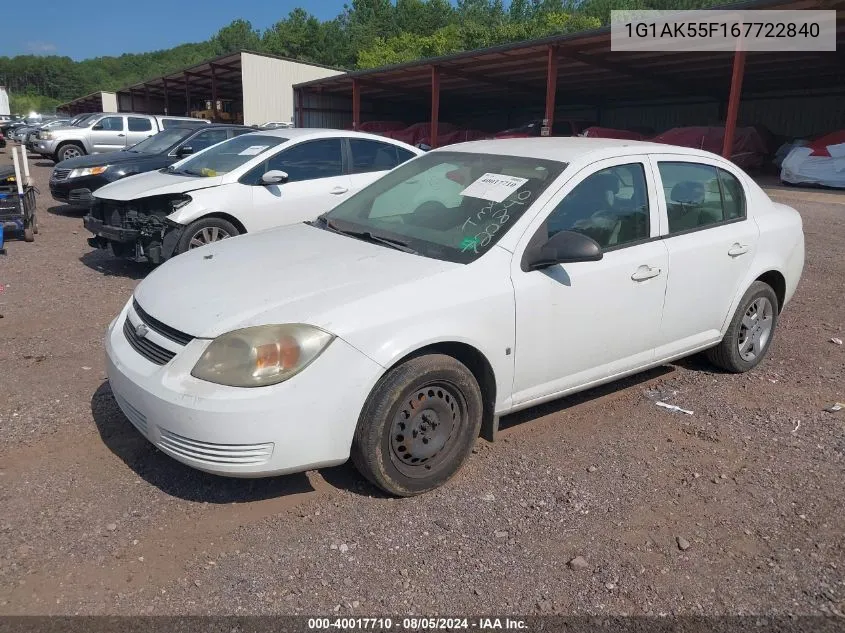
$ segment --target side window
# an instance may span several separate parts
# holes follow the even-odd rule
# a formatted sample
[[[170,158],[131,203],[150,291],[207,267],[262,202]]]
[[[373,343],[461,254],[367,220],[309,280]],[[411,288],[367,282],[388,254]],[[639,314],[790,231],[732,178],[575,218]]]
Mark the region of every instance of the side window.
[[[141,132],[148,131],[152,130],[152,124],[150,120],[145,118],[135,117],[128,117],[128,130],[131,132]]]
[[[398,160],[398,164],[403,163],[415,157],[416,154],[400,147],[396,147],[397,156]]]
[[[248,133],[256,131],[250,128],[244,128],[242,129],[232,129],[231,131],[232,137],[240,136],[241,135],[247,133]]]
[[[666,201],[670,234],[706,227],[725,220],[719,176],[715,167],[696,163],[678,162],[659,162],[658,166],[663,186],[663,193]]]
[[[595,240],[604,248],[610,248],[647,239],[650,234],[648,196],[644,167],[640,162],[607,168],[590,175],[569,192],[547,218],[548,237],[564,230],[576,231],[587,235]]]
[[[303,142],[277,154],[268,160],[262,173],[272,170],[278,170],[285,171],[289,177],[289,182],[317,179],[343,175],[341,138],[332,138]]]
[[[119,116],[113,116],[111,117],[105,117],[97,122],[94,127],[100,127],[104,131],[124,131],[124,124],[123,117]]]
[[[746,213],[745,197],[743,186],[734,175],[724,170],[720,169],[718,171],[723,201],[724,217],[725,220],[731,220],[745,217]]]
[[[227,140],[227,130],[223,129],[216,129],[202,132],[190,139],[186,141],[185,145],[190,146],[194,153],[220,142]]]
[[[349,138],[352,155],[352,164],[351,173],[355,174],[379,171],[388,171],[400,163],[397,155],[397,149],[395,145],[370,140]]]

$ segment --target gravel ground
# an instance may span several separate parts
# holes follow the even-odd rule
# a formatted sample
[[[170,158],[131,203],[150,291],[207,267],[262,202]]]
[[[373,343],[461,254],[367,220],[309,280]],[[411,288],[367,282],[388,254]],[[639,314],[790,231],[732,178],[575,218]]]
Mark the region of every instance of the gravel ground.
[[[124,263],[87,246],[80,212],[53,204],[46,184],[53,164],[40,159],[30,161],[39,188],[40,233],[32,245],[10,240],[0,269],[0,614],[443,614],[842,614],[845,610],[845,503],[845,411],[827,414],[822,408],[845,397],[845,347],[829,341],[844,337],[845,195],[780,189],[771,194],[802,211],[807,239],[807,265],[797,294],[784,313],[768,360],[756,370],[742,377],[719,373],[697,358],[669,365],[637,377],[504,418],[501,440],[493,446],[479,439],[472,459],[449,485],[431,494],[407,500],[386,499],[347,466],[266,480],[229,480],[193,471],[162,455],[138,435],[116,407],[105,378],[101,340],[106,327],[148,268]],[[656,407],[658,399],[695,411],[692,417]],[[0,153],[0,165],[11,161],[9,149]]]

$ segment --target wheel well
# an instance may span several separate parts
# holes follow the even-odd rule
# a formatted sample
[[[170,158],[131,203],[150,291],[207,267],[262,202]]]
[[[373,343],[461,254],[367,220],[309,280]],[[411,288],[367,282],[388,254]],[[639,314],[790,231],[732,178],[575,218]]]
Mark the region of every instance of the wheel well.
[[[772,270],[761,275],[755,280],[768,284],[774,291],[778,301],[778,306],[779,312],[782,310],[785,298],[786,290],[786,282],[784,276],[778,271]]]
[[[496,385],[495,376],[492,367],[484,354],[474,347],[465,343],[451,342],[443,342],[426,346],[406,355],[392,365],[391,369],[411,358],[431,354],[443,354],[453,357],[465,365],[474,376],[481,390],[484,405],[482,430],[487,421],[493,417],[496,399]]]
[[[68,145],[73,145],[78,147],[83,151],[86,155],[87,153],[84,146],[81,142],[72,140],[60,142],[56,149],[56,155],[64,147]]]
[[[239,234],[243,234],[247,233],[247,232],[243,224],[236,218],[228,214],[221,212],[214,212],[201,217],[206,218],[213,217],[222,219],[227,221],[234,225],[238,230]]]

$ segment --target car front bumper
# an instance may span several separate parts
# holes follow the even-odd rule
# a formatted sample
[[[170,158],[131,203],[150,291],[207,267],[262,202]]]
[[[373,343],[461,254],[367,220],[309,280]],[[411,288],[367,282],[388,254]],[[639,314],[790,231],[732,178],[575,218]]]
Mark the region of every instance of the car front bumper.
[[[335,339],[320,356],[299,374],[280,384],[257,388],[237,388],[218,385],[194,378],[189,374],[210,341],[206,339],[194,339],[182,347],[150,329],[146,336],[149,341],[177,353],[166,365],[158,365],[143,356],[131,346],[124,332],[125,319],[133,328],[142,322],[129,303],[108,328],[105,344],[109,382],[118,405],[132,424],[161,451],[189,466],[213,474],[240,477],[272,476],[340,464],[348,459],[353,435],[360,412],[370,391],[383,371],[379,365],[340,339]]]
[[[100,175],[98,176],[88,176],[77,178],[57,180],[51,179],[49,182],[50,191],[53,198],[58,201],[67,204],[84,208],[88,208],[92,205],[93,201],[92,193],[110,182],[109,180]]]
[[[55,150],[59,141],[51,140],[45,140],[39,139],[34,146],[34,151],[42,155],[47,156],[51,156],[55,154]]]

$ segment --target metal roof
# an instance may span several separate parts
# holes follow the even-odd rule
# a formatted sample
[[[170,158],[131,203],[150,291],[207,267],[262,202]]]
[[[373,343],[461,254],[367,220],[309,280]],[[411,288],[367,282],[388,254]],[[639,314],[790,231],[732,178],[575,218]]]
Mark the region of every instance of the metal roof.
[[[165,84],[168,92],[174,94],[185,90],[186,81],[190,83],[190,89],[193,94],[211,93],[212,74],[216,80],[218,97],[224,99],[237,99],[241,97],[242,90],[241,79],[241,62],[243,53],[269,58],[344,72],[343,70],[329,66],[265,53],[260,53],[248,50],[243,50],[237,52],[219,56],[175,71],[121,88],[116,92],[126,94],[133,92],[155,96],[164,96]]]
[[[325,94],[351,94],[352,80],[357,78],[362,98],[389,98],[394,101],[428,99],[431,83],[431,67],[439,68],[441,98],[480,100],[525,95],[535,98],[545,90],[548,48],[553,45],[558,52],[557,89],[562,102],[592,104],[625,99],[664,99],[674,97],[699,97],[721,99],[727,95],[734,52],[611,52],[610,27],[507,44],[373,69],[357,71],[298,84],[294,89]],[[798,90],[825,86],[845,90],[845,55],[842,47],[836,52],[748,52],[747,57],[743,93],[761,93],[789,89]],[[728,9],[844,9],[845,0],[759,0],[722,7]],[[837,12],[837,41],[845,41],[845,11]]]

